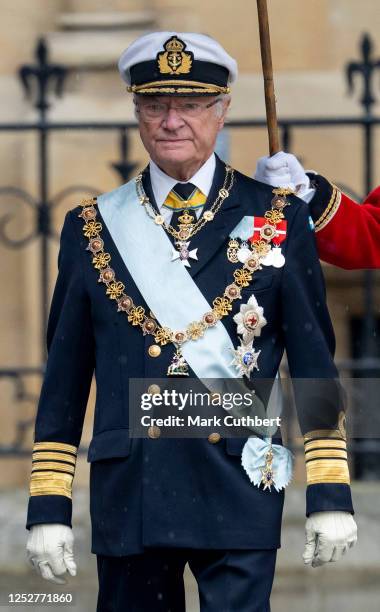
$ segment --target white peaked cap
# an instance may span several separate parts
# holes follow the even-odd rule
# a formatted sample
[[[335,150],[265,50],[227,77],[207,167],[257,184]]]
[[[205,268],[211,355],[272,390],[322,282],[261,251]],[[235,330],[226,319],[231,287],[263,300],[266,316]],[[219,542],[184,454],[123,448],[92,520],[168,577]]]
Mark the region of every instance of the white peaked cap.
[[[215,39],[203,34],[196,33],[160,31],[147,34],[136,39],[122,54],[118,63],[118,68],[122,78],[127,83],[129,91],[153,95],[164,94],[198,95],[203,94],[214,95],[218,93],[228,93],[230,84],[236,80],[238,71],[236,62]]]

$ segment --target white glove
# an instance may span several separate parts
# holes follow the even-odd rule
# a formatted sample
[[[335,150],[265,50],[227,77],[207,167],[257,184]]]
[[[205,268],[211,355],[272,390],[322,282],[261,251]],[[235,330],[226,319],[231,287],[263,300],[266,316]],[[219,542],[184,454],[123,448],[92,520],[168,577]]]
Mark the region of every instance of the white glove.
[[[294,155],[281,151],[270,157],[266,156],[262,157],[258,160],[254,177],[257,180],[275,187],[288,187],[296,192],[297,196],[303,199],[308,196],[307,202],[310,200],[315,190],[310,187],[310,180],[300,163]]]
[[[66,573],[66,569],[71,576],[75,576],[77,569],[73,554],[74,535],[71,528],[63,524],[39,524],[31,526],[26,548],[28,560],[41,575],[45,579],[58,584],[66,584],[66,579],[57,577]]]
[[[348,548],[352,548],[356,544],[357,538],[357,527],[352,515],[350,513],[341,511],[313,512],[307,520],[305,528],[306,534],[306,541],[305,550],[303,555],[304,563],[313,567],[317,567],[325,563],[337,561],[346,553]]]

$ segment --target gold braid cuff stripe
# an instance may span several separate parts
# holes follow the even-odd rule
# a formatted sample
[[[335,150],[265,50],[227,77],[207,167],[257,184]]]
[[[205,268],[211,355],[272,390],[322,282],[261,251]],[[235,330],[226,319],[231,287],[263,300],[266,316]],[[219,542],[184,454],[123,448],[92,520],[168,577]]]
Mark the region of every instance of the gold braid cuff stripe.
[[[54,470],[67,473],[74,474],[75,470],[75,465],[71,465],[67,463],[62,462],[50,461],[38,461],[33,463],[32,473],[39,472],[47,470]]]
[[[308,485],[314,484],[335,483],[350,484],[350,477],[348,467],[346,441],[344,437],[344,430],[332,429],[334,430],[316,430],[308,432],[304,437],[305,447],[305,456],[307,480]],[[340,417],[340,423],[343,418]]]
[[[332,185],[333,191],[329,202],[326,208],[323,213],[320,217],[315,223],[315,231],[317,232],[322,230],[332,219],[335,215],[338,210],[341,203],[341,199],[342,195],[341,191],[334,185]]]
[[[346,444],[345,440],[339,439],[330,438],[328,439],[321,439],[311,440],[305,443],[305,452],[322,448],[327,448],[346,449]]]
[[[128,92],[145,94],[158,92],[165,93],[186,93],[190,92],[195,93],[213,93],[217,94],[222,93],[226,94],[230,93],[230,87],[226,86],[220,86],[212,84],[188,80],[179,80],[169,79],[171,80],[153,81],[138,85],[127,86],[127,90]]]
[[[33,461],[49,461],[53,460],[62,461],[75,465],[76,463],[76,458],[75,456],[60,452],[48,452],[45,451],[41,452],[33,452]]]
[[[176,330],[160,326],[152,316],[147,316],[144,307],[135,305],[131,297],[124,292],[125,284],[115,279],[115,272],[110,266],[112,256],[104,251],[104,242],[100,235],[102,224],[96,220],[97,212],[95,207],[97,200],[95,196],[92,200],[86,199],[79,203],[82,209],[78,216],[84,220],[83,233],[89,240],[89,245],[85,248],[93,254],[92,263],[99,272],[98,282],[106,284],[106,295],[117,302],[117,310],[127,313],[128,322],[135,326],[139,326],[144,334],[153,335],[157,344],[163,346],[171,342],[178,347],[187,341],[195,341],[202,337],[208,328],[215,326],[217,321],[228,315],[232,309],[233,300],[241,299],[241,289],[250,285],[255,271],[261,268],[261,260],[272,248],[270,242],[273,236],[267,241],[267,248],[264,253],[260,251],[263,241],[258,241],[253,243],[254,250],[242,267],[233,271],[234,282],[226,287],[223,296],[219,296],[214,299],[212,311],[205,312],[201,320],[189,323],[186,329]],[[138,193],[142,186],[141,181],[141,174],[135,179],[137,192],[141,204],[145,206],[150,201],[143,192]],[[229,194],[228,189],[221,189],[215,203],[219,208],[223,201]],[[273,221],[267,220],[275,227],[282,219],[278,218]],[[226,167],[226,176],[231,173],[231,182],[233,175],[232,168]],[[203,226],[199,222],[198,231]],[[272,210],[274,205],[272,200]]]
[[[62,473],[58,473],[54,471],[49,471],[45,472],[37,472],[32,475],[30,486],[30,496],[47,495],[62,495],[72,499],[72,487],[73,475]]]
[[[62,495],[71,498],[71,493],[72,483],[75,471],[77,454],[77,447],[69,444],[49,441],[50,442],[38,442],[34,444],[33,448],[31,478],[30,479],[30,495]]]
[[[77,455],[77,447],[69,444],[57,442],[53,442],[47,441],[49,442],[36,442],[33,447],[33,451],[45,450],[60,451],[64,451],[72,453]]]
[[[347,461],[346,459],[316,459],[318,460],[313,460],[306,463],[307,483],[308,485],[317,484],[331,483],[350,484],[350,478]]]
[[[340,449],[325,448],[321,449],[311,450],[305,453],[305,458],[306,462],[316,459],[323,459],[336,458],[347,459],[347,451],[344,449]]]

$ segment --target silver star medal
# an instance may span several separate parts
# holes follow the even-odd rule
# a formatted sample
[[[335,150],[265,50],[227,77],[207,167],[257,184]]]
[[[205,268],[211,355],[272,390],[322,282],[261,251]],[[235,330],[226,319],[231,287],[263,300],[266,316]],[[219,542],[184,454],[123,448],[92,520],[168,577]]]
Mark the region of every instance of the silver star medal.
[[[240,311],[233,318],[237,326],[237,333],[241,335],[240,345],[237,349],[233,349],[234,358],[230,365],[234,365],[240,374],[249,378],[253,369],[259,370],[258,365],[258,358],[261,352],[253,350],[253,344],[254,338],[261,335],[261,329],[268,323],[263,315],[263,308],[259,306],[254,294],[249,299],[247,303],[240,306]]]
[[[257,363],[261,351],[255,351],[252,345],[254,341],[245,344],[241,338],[240,341],[241,345],[235,349],[230,349],[233,351],[234,357],[230,365],[234,365],[238,371],[240,375],[245,375],[249,380],[250,374],[254,368],[259,370]]]
[[[268,323],[263,315],[263,308],[260,307],[254,295],[251,296],[246,304],[241,304],[239,312],[232,317],[237,326],[237,333],[243,336],[243,342],[248,342],[261,335],[261,329]]]
[[[266,266],[272,266],[276,268],[280,268],[284,266],[285,262],[285,258],[281,251],[281,247],[277,246],[270,250],[268,254],[263,258],[262,258],[260,263]]]
[[[172,257],[171,261],[180,260],[182,264],[186,267],[191,267],[188,259],[198,260],[197,253],[198,248],[193,249],[189,250],[190,241],[186,242],[178,242],[178,250],[173,248],[172,251]]]

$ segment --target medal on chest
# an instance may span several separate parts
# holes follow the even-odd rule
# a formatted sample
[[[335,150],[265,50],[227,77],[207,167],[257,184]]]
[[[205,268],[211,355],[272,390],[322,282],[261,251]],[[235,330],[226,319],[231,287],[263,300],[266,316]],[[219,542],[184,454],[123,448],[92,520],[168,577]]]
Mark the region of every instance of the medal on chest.
[[[253,248],[262,241],[266,242],[269,247],[267,254],[261,260],[262,265],[267,266],[272,266],[276,268],[280,268],[284,266],[285,262],[285,258],[281,250],[281,243],[286,239],[287,229],[287,221],[282,219],[284,213],[273,210],[269,212],[267,217],[262,218],[258,217],[254,218],[252,235],[248,239]]]
[[[177,376],[184,377],[189,376],[189,371],[188,373],[189,368],[188,364],[181,351],[180,347],[177,347],[176,351],[173,356],[170,364],[167,371],[167,377]]]
[[[240,376],[246,376],[249,380],[251,372],[255,369],[259,370],[258,365],[258,358],[261,351],[255,351],[252,345],[252,341],[245,344],[241,338],[240,340],[240,346],[232,350],[234,356],[232,362],[231,360],[231,365],[234,365],[238,372]]]
[[[254,295],[252,295],[246,304],[242,304],[238,313],[234,315],[233,319],[237,326],[237,333],[241,336],[240,341],[240,346],[233,350],[233,358],[231,365],[235,366],[240,375],[250,378],[251,372],[255,369],[259,370],[258,363],[258,359],[261,351],[255,351],[253,344],[255,338],[261,335],[261,330],[267,323],[263,313],[263,308],[260,307]]]
[[[181,242],[175,243],[178,245],[176,249],[174,247],[172,250],[172,261],[179,259],[185,267],[191,267],[189,260],[190,259],[198,260],[197,253],[197,248],[190,250],[189,245],[190,245],[190,241],[187,242]]]
[[[275,195],[271,202],[271,209],[267,211],[263,217],[245,216],[230,234],[230,240],[227,247],[227,259],[232,263],[245,263],[253,253],[260,257],[260,264],[266,266],[272,266],[276,268],[281,268],[285,263],[285,258],[282,252],[281,247],[282,242],[286,239],[287,231],[287,222],[284,215],[283,210],[289,203],[286,198],[290,190],[274,189],[273,192]]]
[[[185,267],[190,267],[189,259],[198,260],[197,254],[198,248],[190,249],[190,238],[194,229],[194,225],[195,219],[186,209],[179,218],[178,240],[175,241],[176,248],[172,248],[172,256],[171,261],[180,260]]]
[[[265,464],[261,471],[262,476],[261,479],[261,483],[263,486],[263,490],[269,489],[271,492],[271,488],[274,484],[274,477],[275,475],[273,469],[273,457],[272,444],[265,456]]]
[[[272,266],[276,268],[280,268],[284,266],[285,262],[285,258],[281,251],[281,247],[277,246],[269,251],[265,258],[262,259],[261,263],[266,266]]]
[[[227,249],[227,258],[232,263],[247,263],[254,255],[258,260],[258,270],[263,266],[272,266],[280,269],[285,263],[285,258],[281,250],[281,243],[286,239],[287,229],[287,223],[284,216],[283,210],[288,204],[286,197],[290,191],[281,189],[273,190],[274,196],[271,202],[271,209],[266,212],[264,217],[244,217],[231,234]],[[251,373],[255,369],[259,370],[258,359],[261,351],[256,351],[253,346],[255,338],[261,335],[262,329],[267,323],[262,309],[253,294],[246,304],[242,304],[239,311],[233,318],[237,326],[237,333],[240,337],[240,346],[233,350],[233,359],[230,365],[234,365],[240,375],[250,378]]]

